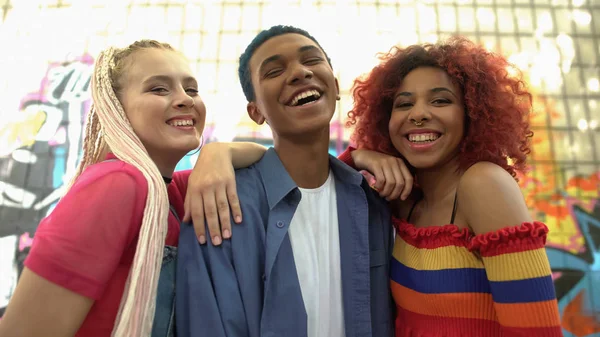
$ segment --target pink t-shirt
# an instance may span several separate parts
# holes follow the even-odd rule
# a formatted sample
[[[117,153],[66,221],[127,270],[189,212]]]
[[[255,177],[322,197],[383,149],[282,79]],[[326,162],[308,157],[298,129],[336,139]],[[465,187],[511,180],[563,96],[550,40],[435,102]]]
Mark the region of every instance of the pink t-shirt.
[[[125,284],[135,253],[148,189],[146,180],[137,168],[120,160],[102,162],[88,167],[81,175],[68,193],[63,197],[49,216],[42,220],[36,232],[30,253],[25,261],[25,266],[38,275],[56,284],[95,301],[76,336],[94,337],[110,336],[118,310]],[[170,183],[168,189],[170,202],[181,218],[184,214],[183,203],[185,195],[180,193],[177,186],[187,183],[188,172],[184,172],[185,181],[178,176],[178,184]],[[177,247],[179,234],[179,223],[171,213],[168,220],[168,232],[165,244]],[[106,159],[117,159],[110,154]]]

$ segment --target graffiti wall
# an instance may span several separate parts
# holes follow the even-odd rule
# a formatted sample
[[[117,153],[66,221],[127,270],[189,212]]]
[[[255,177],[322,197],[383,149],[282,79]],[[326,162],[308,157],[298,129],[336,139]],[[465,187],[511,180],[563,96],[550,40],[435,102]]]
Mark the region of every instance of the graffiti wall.
[[[600,171],[597,164],[587,165],[564,159],[565,155],[558,156],[555,148],[559,144],[569,143],[568,135],[553,131],[548,125],[563,118],[565,111],[556,111],[557,102],[551,99],[536,99],[536,111],[531,120],[532,126],[536,129],[532,156],[536,162],[527,176],[521,178],[520,183],[529,206],[534,216],[548,225],[551,231],[547,242],[547,252],[553,271],[553,277],[562,318],[562,325],[566,336],[582,337],[587,336],[600,336]],[[581,127],[579,133],[584,137],[594,137],[595,130]],[[570,149],[575,154],[579,149]]]
[[[0,271],[0,307],[5,307],[9,299],[29,248],[33,234],[40,220],[48,214],[61,195],[62,187],[76,166],[81,146],[82,122],[90,103],[90,76],[93,62],[92,58],[87,55],[71,62],[50,64],[44,78],[40,79],[39,89],[23,98],[18,109],[9,122],[0,124],[0,215],[1,222],[0,231]]]
[[[208,109],[205,141],[247,140],[271,146],[271,135],[268,127],[257,127],[246,115],[244,98],[239,87],[236,70],[238,57],[249,40],[259,29],[282,23],[298,25],[314,33],[331,57],[340,84],[341,98],[332,125],[331,154],[337,154],[346,147],[351,130],[343,128],[344,118],[352,103],[349,91],[354,78],[374,66],[377,52],[387,51],[391,45],[434,41],[458,33],[480,43],[490,50],[502,53],[524,71],[535,94],[535,113],[530,120],[535,133],[530,173],[520,178],[521,187],[534,217],[546,223],[551,229],[547,244],[565,337],[600,337],[600,18],[600,2],[593,0],[500,0],[465,1],[461,0],[335,1],[188,1],[107,1],[88,6],[84,1],[21,1],[1,0],[5,5],[1,7],[0,37],[14,42],[12,52],[0,51],[0,225],[0,318],[13,292],[39,221],[51,212],[76,166],[80,153],[84,121],[90,105],[90,77],[94,55],[110,44],[123,45],[140,38],[152,38],[167,42],[186,54],[199,78],[200,91]],[[195,161],[197,154],[183,159],[176,169],[188,169]],[[14,89],[29,88],[27,92]]]

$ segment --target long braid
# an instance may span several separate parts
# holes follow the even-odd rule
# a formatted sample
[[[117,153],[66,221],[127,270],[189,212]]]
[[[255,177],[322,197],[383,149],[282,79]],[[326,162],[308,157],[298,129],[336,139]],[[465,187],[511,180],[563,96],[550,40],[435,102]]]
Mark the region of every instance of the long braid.
[[[88,116],[83,157],[73,181],[77,178],[86,167],[102,160],[106,148],[110,149],[117,158],[138,168],[146,179],[148,184],[148,192],[134,260],[127,280],[112,334],[117,337],[125,337],[150,336],[154,317],[156,296],[159,274],[162,261],[163,249],[168,227],[169,202],[166,188],[161,174],[133,129],[116,94],[118,77],[126,57],[135,51],[144,48],[159,48],[172,50],[171,46],[153,41],[139,41],[122,50],[110,48],[102,52],[97,59],[92,78],[92,96],[94,104]]]

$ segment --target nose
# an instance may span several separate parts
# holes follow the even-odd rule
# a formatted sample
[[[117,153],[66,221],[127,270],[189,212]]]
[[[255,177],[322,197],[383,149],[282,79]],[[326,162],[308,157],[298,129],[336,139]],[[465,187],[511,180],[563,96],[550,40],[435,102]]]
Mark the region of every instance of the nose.
[[[422,125],[425,122],[430,120],[431,118],[431,113],[430,113],[428,105],[424,103],[418,103],[417,101],[413,107],[410,112],[408,116],[409,121],[414,124],[418,126]]]
[[[177,95],[174,102],[177,108],[183,109],[184,108],[190,108],[194,107],[195,103],[195,101],[193,97],[189,95],[186,91],[182,89]]]
[[[315,75],[314,74],[309,68],[302,64],[296,64],[292,69],[289,77],[288,78],[288,84],[295,84],[299,82],[301,82],[307,79],[311,79]]]

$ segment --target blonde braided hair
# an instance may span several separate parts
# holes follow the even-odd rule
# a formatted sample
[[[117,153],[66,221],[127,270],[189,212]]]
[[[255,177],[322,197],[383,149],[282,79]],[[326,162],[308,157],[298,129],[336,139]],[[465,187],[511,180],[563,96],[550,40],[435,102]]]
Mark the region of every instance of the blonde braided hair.
[[[134,260],[127,280],[112,335],[119,337],[149,336],[151,332],[155,309],[156,294],[163,253],[163,248],[168,227],[169,202],[166,187],[160,172],[133,129],[117,96],[121,90],[121,81],[128,65],[127,61],[129,56],[139,50],[153,48],[168,50],[174,50],[170,45],[151,40],[140,40],[123,49],[110,48],[102,52],[97,58],[91,83],[93,104],[88,116],[83,147],[83,157],[77,169],[73,181],[89,166],[103,160],[108,150],[112,151],[117,158],[138,168],[148,182],[148,192]]]

